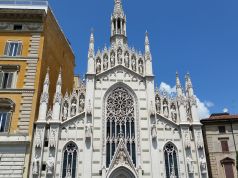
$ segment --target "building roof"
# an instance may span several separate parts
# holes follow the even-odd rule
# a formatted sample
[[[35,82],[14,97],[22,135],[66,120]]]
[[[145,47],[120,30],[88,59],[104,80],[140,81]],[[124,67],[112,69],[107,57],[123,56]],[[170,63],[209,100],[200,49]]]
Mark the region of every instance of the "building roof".
[[[231,115],[228,113],[217,113],[213,114],[210,114],[212,115],[208,118],[204,119],[201,120],[202,123],[206,122],[210,122],[225,121],[235,121],[233,120],[237,121],[236,120],[238,121],[238,115]]]
[[[39,9],[37,10],[41,9],[46,11],[47,13],[48,7],[48,0],[0,0],[0,9],[33,9],[31,10]]]

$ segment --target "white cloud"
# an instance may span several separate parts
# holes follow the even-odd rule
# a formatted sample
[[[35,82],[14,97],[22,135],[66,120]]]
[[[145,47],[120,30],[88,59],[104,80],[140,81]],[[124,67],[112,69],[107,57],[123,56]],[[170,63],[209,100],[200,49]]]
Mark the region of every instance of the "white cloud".
[[[201,102],[199,98],[196,97],[198,109],[198,114],[200,119],[208,118],[210,115],[209,107],[210,107],[214,106],[210,104],[212,103],[207,104],[205,100],[205,102]]]
[[[228,113],[230,111],[226,108],[224,108],[223,111],[224,113]]]
[[[198,109],[198,114],[200,119],[208,118],[210,115],[209,107],[210,108],[214,106],[214,103],[210,101],[203,101],[205,102],[200,101],[200,99],[195,96],[197,101]],[[176,86],[172,87],[164,82],[161,82],[159,89],[161,90],[165,90],[166,91],[170,94],[176,92]]]
[[[163,82],[162,81],[159,88],[161,91],[165,90],[166,91],[170,94],[176,92],[176,86],[172,87],[169,85]]]
[[[214,103],[210,101],[204,101],[205,107],[206,105],[209,109],[210,108],[214,106]]]

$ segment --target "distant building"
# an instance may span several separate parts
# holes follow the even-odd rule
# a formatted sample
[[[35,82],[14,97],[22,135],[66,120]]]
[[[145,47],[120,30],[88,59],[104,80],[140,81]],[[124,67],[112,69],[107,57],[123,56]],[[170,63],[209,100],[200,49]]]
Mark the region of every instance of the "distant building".
[[[39,103],[46,99],[44,97],[40,98],[43,89],[44,79],[49,68],[48,80],[46,82],[50,81],[49,90],[49,102],[46,104],[50,106],[53,101],[57,79],[61,67],[62,83],[62,92],[71,91],[73,87],[74,69],[75,64],[73,52],[68,42],[56,21],[56,20],[48,6],[47,1],[0,1],[0,178],[13,177],[27,177],[32,143],[34,121],[38,118]]]
[[[207,119],[201,120],[203,127],[204,142],[206,149],[207,161],[208,159],[209,177],[212,178],[237,178],[236,161],[236,155],[238,140],[238,115],[230,115],[227,113],[222,114],[213,114]]]

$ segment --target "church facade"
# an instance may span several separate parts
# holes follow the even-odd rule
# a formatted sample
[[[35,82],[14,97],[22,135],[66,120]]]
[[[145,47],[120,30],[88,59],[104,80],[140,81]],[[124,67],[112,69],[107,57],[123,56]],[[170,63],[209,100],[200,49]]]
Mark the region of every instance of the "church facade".
[[[201,125],[197,112],[197,105],[190,76],[186,75],[186,85],[184,93],[177,73],[176,78],[176,95],[172,96],[165,91],[160,91],[154,87],[154,77],[152,67],[152,57],[150,49],[149,38],[147,32],[145,38],[145,49],[143,53],[129,47],[127,43],[126,24],[127,20],[122,7],[121,0],[115,0],[114,12],[111,18],[111,46],[95,53],[94,48],[94,36],[91,32],[88,56],[88,67],[85,81],[71,93],[62,96],[61,91],[62,78],[60,73],[59,75],[54,99],[53,108],[48,108],[49,73],[46,76],[40,106],[38,119],[35,124],[36,125],[32,150],[30,177],[33,178],[140,178],[208,178]]]

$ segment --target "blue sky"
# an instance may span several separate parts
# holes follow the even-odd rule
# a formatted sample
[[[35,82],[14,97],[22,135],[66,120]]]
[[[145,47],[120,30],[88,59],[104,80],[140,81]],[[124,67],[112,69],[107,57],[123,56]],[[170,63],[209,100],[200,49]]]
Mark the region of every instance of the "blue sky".
[[[123,0],[123,4],[124,10],[127,16],[127,30],[129,45],[134,47],[139,50],[144,50],[144,41],[145,31],[148,29],[153,59],[154,74],[156,75],[156,82],[159,86],[162,81],[172,87],[175,85],[175,74],[177,70],[184,84],[184,75],[189,71],[191,75],[196,95],[200,100],[202,105],[211,112],[222,112],[224,108],[228,109],[230,113],[238,113],[238,9],[238,0],[201,0],[197,1],[193,0]],[[49,0],[50,4],[59,23],[70,42],[75,53],[76,59],[76,64],[75,73],[82,75],[86,72],[87,55],[90,29],[94,27],[95,37],[95,45],[96,49],[103,48],[105,44],[109,47],[110,27],[110,16],[113,10],[114,0]]]

